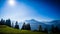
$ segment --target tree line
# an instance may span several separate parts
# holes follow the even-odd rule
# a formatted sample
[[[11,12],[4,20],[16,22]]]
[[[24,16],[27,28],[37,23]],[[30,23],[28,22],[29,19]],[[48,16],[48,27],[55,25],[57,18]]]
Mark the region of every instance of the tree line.
[[[13,27],[14,24],[10,22],[12,21],[9,19],[6,20],[6,21],[2,19],[0,21],[0,25],[6,25],[10,27]],[[23,25],[21,29],[22,30],[31,30],[30,24],[29,23],[27,24],[23,23]],[[14,27],[14,28],[19,29],[19,26],[17,20]]]
[[[12,22],[12,26],[11,25],[11,20],[9,19],[5,20],[1,19],[0,21],[0,25],[6,25],[10,27],[12,27],[13,27],[13,23]],[[25,25],[25,21],[22,26],[21,30],[31,30],[31,28],[30,23],[26,24]],[[39,25],[39,26],[38,30],[34,30],[36,31],[43,32],[48,32],[48,30],[46,26],[43,31],[42,26],[43,25]],[[59,28],[57,27],[59,26],[54,27],[54,25],[52,25],[50,31],[53,32],[60,32]],[[15,27],[13,28],[19,29],[19,26],[17,21],[16,20]]]

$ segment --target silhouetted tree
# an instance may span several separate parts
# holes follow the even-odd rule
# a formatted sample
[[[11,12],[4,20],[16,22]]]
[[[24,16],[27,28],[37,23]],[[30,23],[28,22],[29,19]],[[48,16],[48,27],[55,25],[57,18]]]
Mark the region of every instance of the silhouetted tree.
[[[44,32],[48,32],[47,26],[46,28],[45,26]]]
[[[26,25],[24,21],[22,28],[22,30],[31,30],[30,24],[29,23],[27,24]]]
[[[42,27],[43,26],[39,25],[39,31],[42,31]]]
[[[57,26],[55,28],[55,32],[59,32],[59,30]]]
[[[15,28],[19,29],[19,26],[17,21],[16,20],[15,27]]]
[[[24,22],[22,26],[22,30],[25,30],[26,29],[25,22]]]
[[[52,31],[53,33],[57,32],[55,33],[60,33],[60,31],[58,27],[56,26],[55,28],[52,24]]]
[[[26,30],[31,30],[30,24],[29,23],[24,26],[26,26]]]
[[[7,20],[6,21],[6,25],[11,27],[11,20],[9,19]]]
[[[53,24],[51,30],[53,32],[55,32],[55,28]]]
[[[0,24],[1,25],[5,25],[5,20],[1,19]]]

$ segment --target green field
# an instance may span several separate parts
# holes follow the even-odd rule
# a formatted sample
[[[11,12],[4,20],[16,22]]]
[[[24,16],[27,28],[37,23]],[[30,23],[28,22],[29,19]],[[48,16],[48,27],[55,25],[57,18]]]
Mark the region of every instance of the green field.
[[[5,25],[0,25],[0,33],[5,34],[45,34],[47,33],[39,32],[34,32],[27,30],[21,30],[9,27]]]

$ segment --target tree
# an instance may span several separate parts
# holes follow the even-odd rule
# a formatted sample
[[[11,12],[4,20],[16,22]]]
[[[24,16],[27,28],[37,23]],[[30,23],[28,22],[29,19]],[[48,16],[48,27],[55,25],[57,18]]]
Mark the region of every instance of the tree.
[[[59,30],[57,26],[55,28],[55,32],[59,32]]]
[[[53,24],[51,30],[53,32],[55,32],[55,28]]]
[[[1,25],[5,25],[5,20],[1,19],[0,24]]]
[[[42,27],[43,26],[39,25],[39,31],[42,31]]]
[[[19,26],[17,21],[16,20],[15,27],[17,29],[19,29]]]
[[[26,24],[26,30],[31,30],[30,24],[28,24],[30,23]]]
[[[45,26],[44,32],[48,32],[48,30]]]
[[[25,22],[24,22],[22,26],[22,29],[25,30],[26,29]]]
[[[11,20],[9,19],[7,20],[6,21],[6,25],[11,27]]]
[[[27,24],[26,25],[24,21],[22,28],[24,30],[31,30],[30,24],[29,23]]]

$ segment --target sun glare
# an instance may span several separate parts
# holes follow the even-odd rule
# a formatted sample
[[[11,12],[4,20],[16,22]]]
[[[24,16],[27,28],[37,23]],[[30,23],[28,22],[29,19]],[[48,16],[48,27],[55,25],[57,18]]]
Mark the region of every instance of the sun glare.
[[[15,0],[8,0],[9,5],[14,6],[15,4]]]

